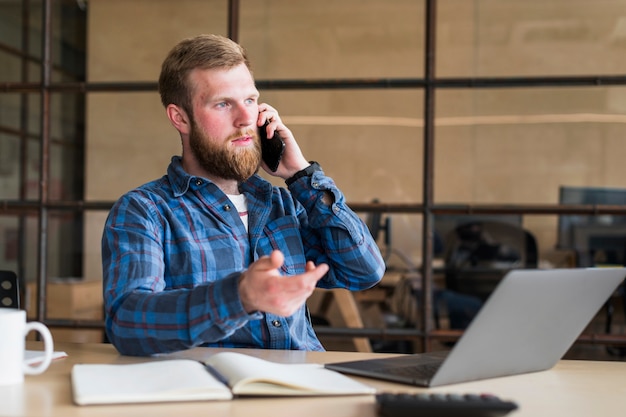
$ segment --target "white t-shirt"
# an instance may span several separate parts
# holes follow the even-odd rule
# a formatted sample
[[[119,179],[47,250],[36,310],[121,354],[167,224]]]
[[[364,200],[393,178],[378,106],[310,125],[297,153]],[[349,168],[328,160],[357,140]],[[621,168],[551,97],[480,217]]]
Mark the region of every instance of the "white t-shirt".
[[[229,193],[228,197],[231,201],[237,210],[247,232],[248,230],[248,219],[247,200],[243,194],[235,195],[230,195]]]

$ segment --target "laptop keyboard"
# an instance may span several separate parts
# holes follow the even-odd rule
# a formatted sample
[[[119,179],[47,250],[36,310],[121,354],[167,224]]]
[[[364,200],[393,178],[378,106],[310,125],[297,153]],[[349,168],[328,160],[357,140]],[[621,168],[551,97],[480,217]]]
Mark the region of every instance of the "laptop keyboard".
[[[392,375],[416,378],[419,379],[428,379],[434,375],[437,370],[441,365],[441,361],[431,361],[413,365],[407,365],[399,367],[390,367],[380,370],[386,373]]]

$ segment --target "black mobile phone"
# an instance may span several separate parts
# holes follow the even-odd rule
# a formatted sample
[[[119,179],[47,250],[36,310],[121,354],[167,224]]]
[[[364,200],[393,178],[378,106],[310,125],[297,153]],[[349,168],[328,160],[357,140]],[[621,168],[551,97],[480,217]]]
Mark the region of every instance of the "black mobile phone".
[[[271,139],[267,138],[266,128],[269,122],[266,122],[259,130],[259,134],[261,142],[262,156],[263,160],[272,172],[276,172],[283,154],[285,145],[283,141],[276,131]]]

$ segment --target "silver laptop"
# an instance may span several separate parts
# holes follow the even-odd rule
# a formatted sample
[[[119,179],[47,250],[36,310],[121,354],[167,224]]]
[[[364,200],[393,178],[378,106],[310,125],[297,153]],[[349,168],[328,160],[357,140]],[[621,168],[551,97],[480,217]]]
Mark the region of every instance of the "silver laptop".
[[[555,269],[549,270],[523,269],[513,270],[507,273],[455,345],[450,351],[405,355],[395,357],[326,364],[327,368],[345,373],[408,384],[430,387],[545,370],[553,367],[566,353],[606,301],[626,277],[626,268],[589,268],[585,269]]]

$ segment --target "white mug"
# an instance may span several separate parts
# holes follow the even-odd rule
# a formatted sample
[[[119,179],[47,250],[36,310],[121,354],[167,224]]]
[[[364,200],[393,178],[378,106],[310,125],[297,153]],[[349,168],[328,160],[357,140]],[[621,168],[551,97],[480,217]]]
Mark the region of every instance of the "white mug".
[[[37,322],[27,322],[26,315],[26,311],[10,308],[0,308],[0,385],[20,384],[24,379],[24,375],[35,375],[40,374],[48,368],[51,362],[54,348],[52,336],[49,330],[43,323]],[[30,366],[25,363],[25,341],[27,334],[32,331],[36,331],[40,333],[43,339],[44,345],[44,356],[42,361],[35,366]]]

